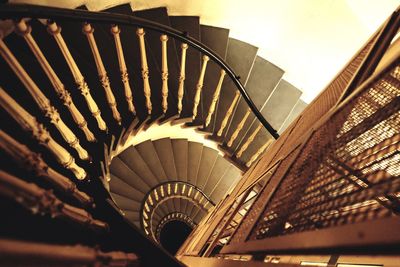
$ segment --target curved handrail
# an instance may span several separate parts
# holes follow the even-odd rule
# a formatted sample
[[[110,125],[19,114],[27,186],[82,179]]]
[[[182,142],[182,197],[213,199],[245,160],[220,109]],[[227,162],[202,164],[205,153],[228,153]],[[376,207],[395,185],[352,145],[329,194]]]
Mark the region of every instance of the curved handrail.
[[[171,188],[177,185],[187,186],[188,188],[186,191],[189,191],[189,187],[194,189],[194,191],[200,194],[202,198],[204,198],[210,205],[215,206],[215,204],[201,189],[194,185],[188,182],[180,181],[165,181],[167,182],[160,183],[149,190],[143,198],[140,209],[140,222],[141,226],[145,233],[154,237],[155,238],[151,223],[154,210],[157,209],[158,205],[162,204],[166,200],[171,197],[179,197],[187,200],[191,200],[195,199],[195,193],[192,194],[192,199],[184,194],[179,190],[179,194],[174,193],[172,194],[168,193],[164,196],[159,197],[159,199],[149,201],[149,197],[154,194],[155,190],[159,195],[158,190],[160,188],[164,188],[164,186],[171,185]],[[147,232],[147,228],[144,224],[145,221],[150,221],[149,228],[150,226],[150,232]],[[144,218],[144,213],[151,214],[149,218]],[[201,203],[193,202],[194,204],[198,205]]]
[[[103,12],[97,12],[82,10],[58,8],[35,5],[21,4],[2,4],[0,7],[0,19],[11,19],[28,17],[33,18],[66,19],[91,22],[117,24],[121,25],[138,26],[166,34],[174,38],[186,43],[197,50],[206,55],[222,68],[230,77],[249,107],[260,122],[276,140],[280,136],[264,117],[254,104],[243,85],[240,81],[240,77],[236,75],[232,68],[230,68],[224,60],[209,48],[197,40],[191,37],[186,33],[164,25],[138,17],[128,15]]]

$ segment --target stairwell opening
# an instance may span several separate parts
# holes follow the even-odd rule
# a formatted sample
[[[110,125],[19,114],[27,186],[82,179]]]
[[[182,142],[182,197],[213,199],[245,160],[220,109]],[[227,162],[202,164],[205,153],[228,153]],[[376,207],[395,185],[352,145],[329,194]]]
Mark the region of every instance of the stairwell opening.
[[[177,251],[193,230],[192,226],[191,226],[185,222],[178,220],[172,220],[164,225],[160,233],[160,243],[167,251],[173,255],[175,255]]]

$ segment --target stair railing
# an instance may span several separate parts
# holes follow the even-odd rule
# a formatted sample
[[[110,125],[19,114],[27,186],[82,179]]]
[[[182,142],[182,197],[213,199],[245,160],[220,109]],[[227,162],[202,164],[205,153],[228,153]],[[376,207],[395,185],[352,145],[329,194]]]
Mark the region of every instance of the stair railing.
[[[83,10],[75,10],[22,4],[17,5],[3,4],[0,9],[0,19],[31,18],[45,18],[53,20],[59,19],[77,21],[89,23],[108,23],[111,25],[126,25],[139,27],[137,33],[141,40],[142,59],[145,54],[144,47],[144,29],[155,31],[173,38],[187,45],[193,49],[197,50],[221,67],[221,68],[232,80],[238,91],[256,117],[261,123],[276,140],[279,136],[278,133],[264,117],[255,105],[240,80],[240,78],[226,62],[212,50],[197,40],[189,36],[185,33],[167,26],[148,20],[128,15],[116,14],[104,12],[95,12]],[[146,66],[142,66],[143,72],[142,74],[145,86],[146,106],[150,115],[152,108],[150,98],[150,88],[147,83],[148,75],[145,71]],[[117,120],[119,116],[115,116]],[[164,93],[167,91],[164,88]]]

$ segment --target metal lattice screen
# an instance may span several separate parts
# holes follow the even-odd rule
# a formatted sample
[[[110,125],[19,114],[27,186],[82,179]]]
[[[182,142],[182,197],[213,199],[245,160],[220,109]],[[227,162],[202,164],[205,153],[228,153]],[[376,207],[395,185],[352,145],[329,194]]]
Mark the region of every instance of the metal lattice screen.
[[[400,67],[397,66],[368,88],[364,90],[334,113],[323,125],[316,130],[304,145],[299,155],[280,183],[261,216],[249,239],[259,239],[291,233],[323,228],[392,216],[399,211],[400,187],[400,79]]]

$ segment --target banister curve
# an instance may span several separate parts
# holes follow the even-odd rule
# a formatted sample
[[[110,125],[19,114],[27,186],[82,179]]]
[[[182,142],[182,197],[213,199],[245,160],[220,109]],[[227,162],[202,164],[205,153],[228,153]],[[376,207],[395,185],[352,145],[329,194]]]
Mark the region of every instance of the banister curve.
[[[50,7],[37,5],[19,4],[0,4],[0,19],[12,19],[29,17],[32,18],[67,19],[79,21],[101,23],[105,23],[134,26],[138,26],[158,32],[172,37],[185,43],[206,55],[222,68],[232,80],[243,98],[253,113],[270,134],[276,139],[279,138],[279,134],[265,118],[257,108],[241,82],[240,78],[226,62],[211,49],[206,46],[199,41],[189,36],[186,32],[182,32],[173,28],[145,19],[123,14],[118,14],[106,12],[98,12],[82,10]]]

